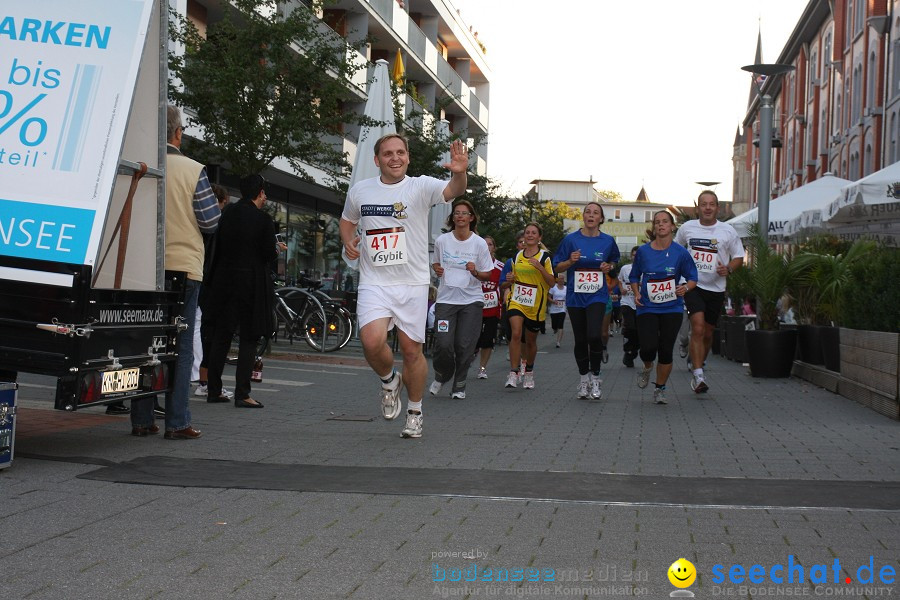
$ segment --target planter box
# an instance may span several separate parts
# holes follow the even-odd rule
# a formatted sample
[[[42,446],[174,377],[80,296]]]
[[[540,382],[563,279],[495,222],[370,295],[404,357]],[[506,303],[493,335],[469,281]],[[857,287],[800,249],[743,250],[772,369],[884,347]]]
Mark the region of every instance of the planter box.
[[[841,328],[840,333],[841,375],[838,386],[838,393],[852,399],[894,419],[900,419],[900,334],[896,333],[863,331]]]

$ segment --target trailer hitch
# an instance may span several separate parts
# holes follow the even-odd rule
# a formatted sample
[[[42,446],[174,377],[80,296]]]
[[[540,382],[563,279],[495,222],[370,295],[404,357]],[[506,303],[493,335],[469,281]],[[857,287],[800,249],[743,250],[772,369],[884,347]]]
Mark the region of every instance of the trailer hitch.
[[[55,317],[50,324],[44,324],[40,323],[36,324],[36,328],[56,334],[66,335],[70,337],[90,337],[93,330],[89,324],[85,325],[65,324],[60,323]]]

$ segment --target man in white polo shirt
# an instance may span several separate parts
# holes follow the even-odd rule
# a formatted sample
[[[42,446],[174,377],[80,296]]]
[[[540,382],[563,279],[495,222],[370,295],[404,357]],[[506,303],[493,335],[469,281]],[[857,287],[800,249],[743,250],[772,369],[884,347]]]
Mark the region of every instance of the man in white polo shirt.
[[[691,387],[695,393],[704,393],[709,389],[704,377],[703,366],[711,348],[714,330],[724,305],[727,276],[743,264],[744,250],[739,236],[731,225],[717,220],[718,208],[718,197],[712,190],[705,190],[698,196],[698,207],[699,219],[688,221],[679,228],[674,241],[686,248],[695,262],[699,277],[697,286],[685,295],[684,300],[690,319],[691,333],[689,350],[692,369]]]
[[[367,361],[382,381],[381,400],[384,419],[395,419],[400,413],[402,383],[406,385],[408,397],[407,421],[401,437],[417,438],[422,436],[422,401],[428,369],[422,350],[425,334],[430,277],[428,247],[428,220],[430,207],[451,200],[465,192],[467,182],[468,154],[465,144],[456,139],[450,146],[450,163],[442,165],[452,173],[449,182],[426,176],[408,177],[409,157],[407,140],[398,134],[389,134],[376,141],[374,160],[380,171],[380,176],[358,182],[349,191],[340,223],[340,231],[347,259],[359,259],[360,275],[358,289],[357,315],[361,341]],[[395,372],[393,353],[387,342],[387,333],[396,325],[398,329],[399,346],[403,357],[403,374]]]

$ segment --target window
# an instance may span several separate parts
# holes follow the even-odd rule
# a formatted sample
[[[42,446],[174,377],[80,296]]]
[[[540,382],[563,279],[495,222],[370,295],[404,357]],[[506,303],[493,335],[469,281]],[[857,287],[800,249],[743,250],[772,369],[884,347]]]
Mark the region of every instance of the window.
[[[867,3],[865,0],[857,0],[855,22],[855,26],[854,30],[856,34],[862,33],[863,26],[865,22],[865,15]]]
[[[868,66],[866,100],[866,106],[873,109],[876,105],[875,92],[875,85],[877,77],[876,68],[876,56],[874,51],[870,54]]]
[[[898,132],[897,129],[897,112],[892,112],[890,120],[890,128],[889,132],[890,138],[890,152],[889,156],[891,165],[892,164],[898,161],[897,153],[897,146],[898,142],[897,137]]]
[[[615,209],[614,214],[614,219],[616,220],[620,220],[621,218],[621,209]]]
[[[835,134],[839,134],[841,130],[842,104],[842,98],[840,90],[836,93],[835,102],[835,107],[832,132]]]
[[[832,35],[830,31],[825,38],[823,56],[823,66],[827,66],[831,63],[833,59],[832,52]],[[823,79],[825,79],[824,72],[823,68]]]
[[[648,223],[652,222],[652,211],[644,211],[644,222]]]
[[[852,96],[851,112],[848,119],[848,126],[857,123],[860,119],[861,114],[862,74],[862,64],[857,64],[853,69]]]
[[[894,31],[891,37],[891,71],[890,98],[895,98],[900,90],[900,37],[900,16],[895,20]]]
[[[854,4],[853,0],[847,0],[846,9],[844,13],[845,21],[845,47],[849,47],[852,39],[852,25],[854,10],[853,12]],[[861,2],[864,0],[858,0]]]
[[[823,109],[821,113],[821,119],[819,123],[819,153],[824,155],[827,151],[827,112]]]
[[[809,73],[809,92],[811,96],[814,83],[818,78],[818,55],[816,51],[813,51],[809,63],[808,67]]]
[[[871,143],[866,145],[864,157],[864,171],[863,176],[868,175],[874,172],[874,158]]]

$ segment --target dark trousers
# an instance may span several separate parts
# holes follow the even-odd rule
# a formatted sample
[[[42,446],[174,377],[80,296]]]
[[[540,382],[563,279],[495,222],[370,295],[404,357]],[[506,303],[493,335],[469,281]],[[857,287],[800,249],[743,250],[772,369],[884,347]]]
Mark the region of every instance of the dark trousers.
[[[583,308],[575,307],[568,307],[567,309],[572,327],[574,339],[574,354],[579,373],[583,376],[589,372],[599,373],[601,369],[604,346],[602,339],[602,323],[606,310],[606,302],[595,302]]]
[[[640,347],[639,339],[636,320],[636,311],[632,307],[621,305],[622,319],[622,324],[623,346],[624,353],[632,359],[637,358]]]
[[[658,357],[659,364],[671,364],[673,360],[673,349],[683,317],[682,311],[675,313],[643,313],[637,317],[637,322],[641,346],[640,351],[640,357],[646,364],[654,361]]]
[[[208,365],[208,398],[217,398],[222,393],[222,376],[227,356],[235,330],[239,332],[239,350],[235,376],[236,380],[234,394],[235,402],[250,397],[252,368],[255,361],[255,354],[259,336],[252,335],[252,307],[237,297],[225,309],[224,314],[216,319],[211,341]]]

